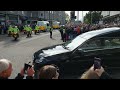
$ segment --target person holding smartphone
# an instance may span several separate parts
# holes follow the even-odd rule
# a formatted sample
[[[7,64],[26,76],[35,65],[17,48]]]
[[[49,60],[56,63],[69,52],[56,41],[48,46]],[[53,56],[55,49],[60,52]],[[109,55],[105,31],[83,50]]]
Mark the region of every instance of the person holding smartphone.
[[[93,66],[89,67],[91,68],[89,69],[85,72],[84,72],[80,78],[81,79],[112,79],[112,78],[104,69],[101,65],[101,59],[100,58],[96,58],[95,56],[94,61],[94,62]]]

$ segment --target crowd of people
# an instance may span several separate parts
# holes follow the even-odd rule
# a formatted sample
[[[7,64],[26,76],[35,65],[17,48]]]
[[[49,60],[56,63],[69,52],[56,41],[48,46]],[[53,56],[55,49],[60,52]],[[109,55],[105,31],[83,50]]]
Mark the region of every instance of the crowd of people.
[[[62,25],[59,30],[61,35],[61,41],[62,39],[64,43],[65,42],[72,39],[81,34],[89,31],[96,30],[104,28],[113,27],[120,27],[120,23],[114,23],[100,24],[92,24],[78,23],[80,24],[75,25],[77,24],[70,24]],[[38,26],[34,24],[33,25],[31,24],[32,25],[26,24],[28,25],[11,25],[7,26],[3,25],[0,25],[0,35],[3,34],[10,34],[9,32],[15,31],[12,29],[16,27],[17,27],[19,33],[20,32],[24,32],[25,35],[27,32],[31,32],[29,33],[32,34],[32,31],[36,31],[35,35],[37,33],[41,34],[40,33],[41,31],[40,32],[39,26]],[[53,28],[49,25],[47,25],[47,31],[51,32],[50,33],[50,38],[52,38],[52,34]]]
[[[77,79],[112,79],[112,77],[106,72],[105,71],[103,67],[102,68],[102,65],[100,69],[95,69],[94,71],[94,65],[89,68],[91,69],[89,69],[82,74],[80,78]],[[50,64],[52,65],[46,65],[40,68],[39,71],[39,78],[37,79],[59,79],[60,72],[59,71],[59,67],[56,66],[56,65]],[[0,79],[9,79],[9,78],[11,75],[13,70],[12,63],[10,60],[4,59],[0,59]],[[27,79],[34,79],[34,72],[35,74],[34,68],[34,64],[32,67],[28,67],[26,71],[26,72],[25,71],[25,68],[22,68],[20,72],[14,79],[22,79],[26,76],[25,75],[25,72],[27,75],[26,78]]]
[[[65,42],[72,39],[81,34],[86,32],[100,29],[104,28],[115,27],[120,27],[120,23],[113,23],[99,24],[89,24],[81,23],[76,25],[74,24],[66,24],[65,26],[61,26],[60,31],[59,29],[61,36],[61,41],[62,39],[64,43]]]
[[[7,34],[8,26],[2,25],[0,25],[0,35],[3,34]]]

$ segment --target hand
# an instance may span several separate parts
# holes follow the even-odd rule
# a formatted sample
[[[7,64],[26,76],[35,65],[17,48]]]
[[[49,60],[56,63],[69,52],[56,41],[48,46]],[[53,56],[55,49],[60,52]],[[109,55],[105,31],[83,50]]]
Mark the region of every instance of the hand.
[[[102,68],[102,65],[100,69],[95,69],[96,74],[100,77],[104,71],[105,71],[103,67]]]
[[[35,72],[32,66],[30,69],[30,66],[27,70],[27,75],[29,76],[33,76],[33,75]]]
[[[23,77],[24,75],[24,68],[22,68],[20,73]]]
[[[94,71],[94,65],[89,69],[92,71],[93,71],[100,77],[105,70],[104,69],[101,65],[101,68],[99,69],[95,69]]]

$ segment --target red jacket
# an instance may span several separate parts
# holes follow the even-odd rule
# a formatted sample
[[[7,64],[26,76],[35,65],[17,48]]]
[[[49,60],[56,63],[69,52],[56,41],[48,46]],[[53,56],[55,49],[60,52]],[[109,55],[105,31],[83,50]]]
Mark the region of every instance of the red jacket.
[[[77,34],[80,34],[80,27],[77,27]]]

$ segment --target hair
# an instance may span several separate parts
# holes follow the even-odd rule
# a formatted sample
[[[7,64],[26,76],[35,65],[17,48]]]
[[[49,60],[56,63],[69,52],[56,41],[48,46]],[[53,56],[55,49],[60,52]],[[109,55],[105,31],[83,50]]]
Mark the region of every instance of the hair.
[[[85,72],[85,74],[84,72],[80,78],[81,79],[99,79],[99,76],[94,72],[95,71],[89,70]]]
[[[39,79],[53,79],[51,78],[56,77],[57,69],[55,66],[51,65],[47,65],[43,66],[40,70],[39,75]]]
[[[9,60],[5,59],[0,59],[0,73],[1,73],[9,68],[9,65],[12,64]]]

